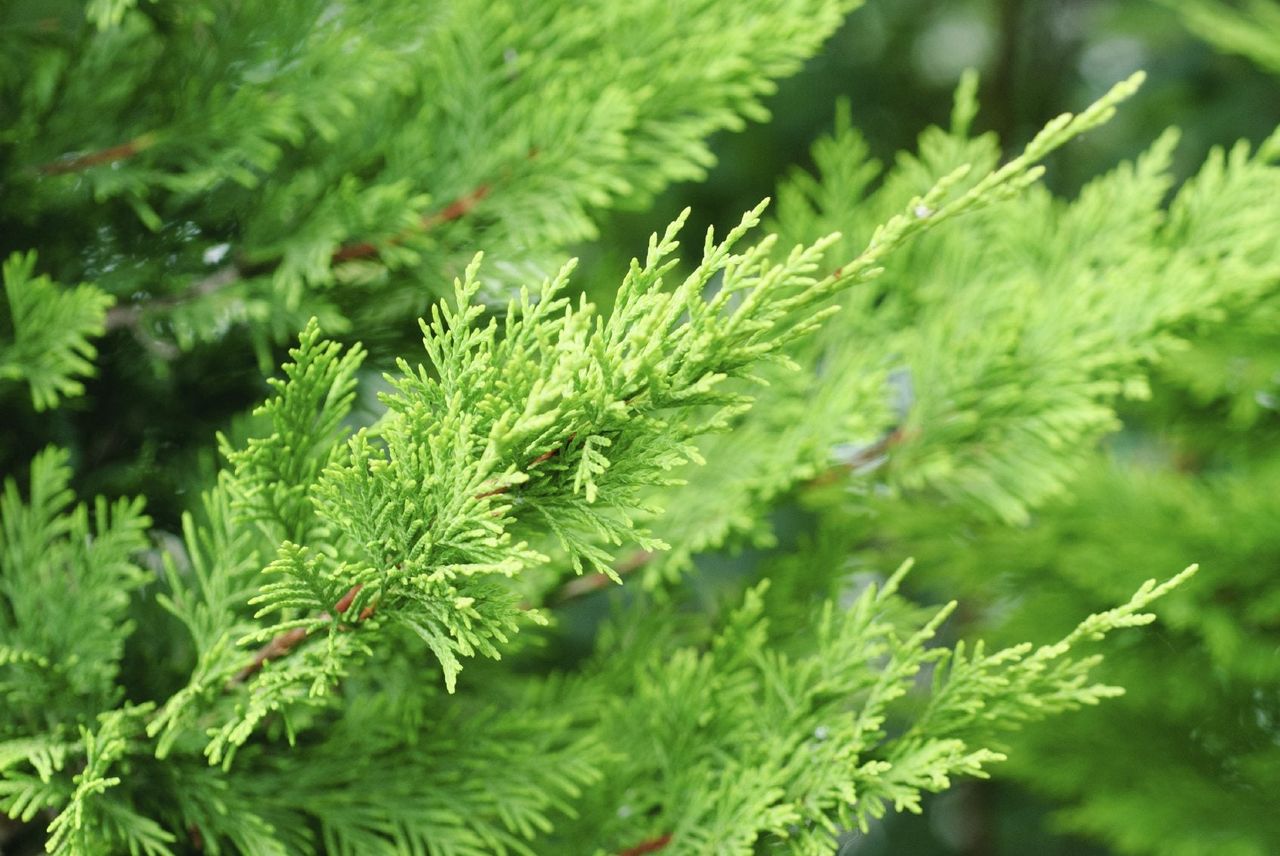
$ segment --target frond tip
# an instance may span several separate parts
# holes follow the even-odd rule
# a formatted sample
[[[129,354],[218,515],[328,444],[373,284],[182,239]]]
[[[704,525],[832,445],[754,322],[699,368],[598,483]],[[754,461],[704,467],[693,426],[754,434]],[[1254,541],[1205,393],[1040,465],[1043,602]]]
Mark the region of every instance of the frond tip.
[[[63,287],[45,275],[35,276],[36,252],[13,253],[2,265],[6,301],[0,305],[0,379],[23,381],[29,386],[32,402],[37,412],[56,407],[61,399],[81,395],[84,391],[82,379],[94,375],[93,360],[98,352],[90,339],[104,334],[107,310],[115,299],[91,284]]]

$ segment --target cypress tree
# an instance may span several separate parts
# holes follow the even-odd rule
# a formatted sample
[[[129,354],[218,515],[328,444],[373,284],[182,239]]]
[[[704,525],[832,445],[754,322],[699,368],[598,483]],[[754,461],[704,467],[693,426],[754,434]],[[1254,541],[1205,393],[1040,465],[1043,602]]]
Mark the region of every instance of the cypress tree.
[[[1117,794],[1115,783],[1158,714],[1171,742],[1236,764],[1251,822],[1234,853],[1265,853],[1274,822],[1254,784],[1273,777],[1275,660],[1252,647],[1275,629],[1275,592],[1250,551],[1225,561],[1206,506],[1263,532],[1272,509],[1268,398],[1219,372],[1241,353],[1271,352],[1280,261],[1280,136],[1214,153],[1193,177],[1174,187],[1174,131],[1067,199],[1040,183],[1045,157],[1106,122],[1141,85],[1141,74],[1049,124],[1018,153],[975,131],[977,77],[964,76],[950,117],[887,167],[873,160],[847,106],[801,170],[724,232],[690,237],[682,212],[611,282],[583,282],[569,256],[614,208],[646,208],[667,185],[706,174],[709,134],[766,118],[761,99],[823,45],[855,0],[692,2],[579,3],[70,0],[0,8],[0,230],[4,291],[0,306],[0,810],[0,846],[62,854],[831,853],[963,778],[987,777],[1010,753],[1016,773],[1071,800],[1076,825],[1136,852],[1156,852],[1163,819]],[[1199,481],[1200,463],[1138,478],[1100,460],[1099,442],[1127,418],[1145,438],[1168,412],[1187,420],[1170,461],[1224,459],[1222,478]],[[1214,726],[1245,710],[1259,723],[1244,749]],[[1238,440],[1215,447],[1212,406],[1230,401]],[[1225,677],[1210,710],[1189,690],[1207,670]],[[1067,764],[1045,763],[1059,734],[1082,747]],[[709,567],[746,547],[760,548],[717,581]],[[1141,525],[1164,549],[1133,551],[1128,537]],[[802,514],[801,538],[778,530],[779,513]],[[1185,652],[1176,669],[1151,668],[1170,644]],[[1224,839],[1186,836],[1188,854]]]

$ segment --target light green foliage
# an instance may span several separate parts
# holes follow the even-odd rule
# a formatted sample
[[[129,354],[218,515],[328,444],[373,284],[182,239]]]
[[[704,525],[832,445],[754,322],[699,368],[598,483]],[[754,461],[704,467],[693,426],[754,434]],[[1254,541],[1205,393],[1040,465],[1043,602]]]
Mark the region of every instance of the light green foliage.
[[[235,474],[229,482],[232,504],[238,518],[258,524],[269,538],[302,542],[323,535],[314,531],[317,525],[308,493],[337,451],[344,418],[349,414],[354,400],[355,375],[365,354],[358,345],[344,353],[338,343],[322,341],[319,328],[314,319],[301,333],[299,347],[290,353],[296,361],[282,366],[287,379],[270,378],[269,382],[279,395],[267,401],[256,414],[269,419],[269,435],[250,439],[244,449],[233,449],[225,438],[221,438],[222,451]]]
[[[1068,656],[1082,641],[1099,638],[1112,629],[1149,623],[1154,617],[1140,610],[1184,580],[1194,569],[1158,587],[1150,580],[1125,605],[1090,617],[1057,643],[1036,648],[1023,644],[988,655],[982,646],[946,648],[929,644],[956,604],[932,611],[912,607],[894,596],[907,564],[880,585],[869,585],[843,604],[830,600],[796,613],[785,626],[766,617],[766,584],[753,588],[710,639],[691,629],[692,638],[672,637],[662,621],[632,617],[601,652],[596,669],[611,691],[603,726],[611,744],[630,748],[606,768],[604,805],[621,808],[609,819],[585,814],[580,840],[566,838],[563,852],[578,852],[602,830],[619,841],[637,841],[665,829],[683,852],[754,853],[761,843],[783,852],[830,855],[842,830],[862,829],[889,811],[919,811],[922,795],[946,789],[954,776],[986,775],[984,766],[1005,756],[990,749],[993,739],[1018,725],[1120,693],[1119,689],[1090,683],[1089,674],[1100,658]],[[932,688],[922,707],[913,687],[932,672]]]
[[[1104,603],[1173,556],[1201,555],[1208,561],[1197,579],[1162,605],[1163,630],[1109,654],[1099,674],[1128,688],[1125,703],[1059,721],[1050,734],[1027,734],[1014,741],[1011,769],[1028,783],[1063,800],[1062,822],[1071,829],[1107,840],[1124,853],[1261,854],[1272,852],[1280,838],[1271,796],[1277,789],[1280,671],[1277,667],[1275,617],[1280,611],[1273,582],[1280,549],[1276,534],[1276,463],[1274,455],[1256,459],[1251,471],[1191,479],[1162,463],[1154,469],[1120,461],[1092,461],[1070,499],[1049,504],[1034,529],[957,527],[949,511],[916,506],[886,510],[876,527],[891,555],[907,550],[920,554],[926,574],[964,588],[965,598],[995,604],[977,619],[1003,640],[1038,638],[1059,631],[1066,613]],[[1161,785],[1159,801],[1132,787],[1132,769],[1140,762]]]
[[[103,334],[105,314],[115,299],[88,283],[65,289],[45,275],[34,276],[37,259],[33,251],[25,254],[15,253],[2,265],[6,302],[0,306],[0,381],[23,381],[29,386],[33,406],[39,411],[56,407],[60,398],[79,396],[85,391],[80,378],[94,374],[93,360],[97,352],[90,339]]]
[[[0,502],[0,691],[4,714],[0,719],[0,806],[11,816],[29,820],[44,808],[62,806],[67,799],[88,799],[107,785],[101,775],[117,753],[117,736],[95,742],[89,731],[100,712],[110,711],[123,700],[118,674],[125,641],[134,628],[127,615],[131,593],[145,583],[149,575],[130,560],[146,543],[145,531],[149,523],[140,500],[96,501],[93,516],[84,504],[74,504],[66,453],[49,448],[32,461],[27,501],[23,501],[16,481],[7,478]],[[109,835],[94,822],[66,820],[60,838]],[[96,762],[79,773],[67,758],[83,752]],[[133,813],[122,804],[116,822],[128,826]],[[80,843],[65,853],[92,853],[96,849]],[[117,711],[104,714],[111,721],[125,715]]]
[[[1,651],[0,692],[6,700],[7,714],[0,723],[0,733],[27,734],[38,725],[60,733],[92,720],[97,711],[108,709],[121,697],[116,673],[124,644],[132,629],[126,615],[131,593],[147,582],[148,574],[131,560],[146,544],[146,529],[151,521],[143,514],[141,500],[96,501],[92,515],[84,504],[76,504],[68,484],[70,472],[66,453],[49,448],[32,461],[28,499],[24,502],[14,479],[6,479],[0,503],[0,642]]]

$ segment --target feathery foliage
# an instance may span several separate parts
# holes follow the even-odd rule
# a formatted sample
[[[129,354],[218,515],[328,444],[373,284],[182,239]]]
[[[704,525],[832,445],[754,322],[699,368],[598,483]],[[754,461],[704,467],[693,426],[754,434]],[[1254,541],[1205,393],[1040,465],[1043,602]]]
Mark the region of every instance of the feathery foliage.
[[[1135,74],[1079,113],[1059,116],[1007,162],[993,134],[974,135],[977,77],[962,79],[948,129],[931,128],[887,169],[873,160],[847,109],[814,149],[814,172],[789,176],[762,230],[763,203],[685,262],[678,242],[688,211],[651,239],[597,308],[564,253],[610,208],[647,205],[670,182],[700,177],[711,163],[707,135],[764,116],[761,98],[832,33],[854,0],[655,3],[302,2],[284,10],[236,3],[96,2],[0,10],[0,154],[8,314],[0,318],[0,378],[26,382],[38,417],[65,420],[101,347],[105,379],[133,378],[150,408],[205,358],[275,366],[274,347],[297,336],[279,375],[252,389],[253,413],[219,421],[218,462],[182,472],[182,498],[145,517],[141,500],[75,502],[95,449],[47,447],[0,499],[0,806],[24,836],[54,854],[245,854],[828,853],[1019,750],[1038,758],[1034,722],[1110,700],[1137,678],[1122,656],[1108,673],[1089,643],[1154,619],[1147,606],[1176,587],[1168,632],[1207,642],[1210,660],[1244,686],[1270,674],[1238,653],[1268,629],[1270,599],[1242,626],[1176,606],[1207,595],[1183,573],[1156,584],[1198,547],[1128,564],[1055,549],[1056,576],[1098,571],[1118,577],[1035,626],[992,624],[997,646],[971,641],[972,619],[950,620],[956,601],[900,593],[909,564],[882,555],[918,542],[927,580],[987,602],[981,575],[903,524],[943,519],[942,532],[991,532],[992,546],[965,559],[983,564],[1036,515],[1063,508],[1119,412],[1197,365],[1175,360],[1191,340],[1272,301],[1280,272],[1280,136],[1218,152],[1175,192],[1172,131],[1068,201],[1038,184],[1047,155],[1106,122],[1142,82]],[[775,545],[773,519],[800,509],[804,532],[716,589],[702,557],[744,544]],[[630,579],[604,624],[576,622],[573,601]],[[1081,765],[1044,782],[1068,797],[1096,766]],[[1098,801],[1080,800],[1078,827],[1107,834]],[[407,320],[421,315],[422,352],[405,347]],[[170,469],[196,458],[175,439]]]
[[[56,407],[60,398],[82,395],[84,389],[80,378],[92,375],[96,348],[89,339],[103,334],[105,314],[114,301],[95,287],[83,284],[71,289],[62,289],[46,276],[33,276],[37,261],[35,252],[13,255],[2,265],[6,301],[0,323],[0,380],[26,382],[33,404],[37,411]]]

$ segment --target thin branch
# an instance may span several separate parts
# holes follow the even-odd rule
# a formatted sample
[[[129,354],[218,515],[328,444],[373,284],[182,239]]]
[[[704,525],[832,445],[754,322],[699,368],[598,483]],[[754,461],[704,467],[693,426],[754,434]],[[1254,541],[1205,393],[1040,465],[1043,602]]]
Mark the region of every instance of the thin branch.
[[[481,201],[488,196],[491,189],[490,185],[486,183],[478,186],[473,190],[451,202],[438,212],[431,213],[422,217],[416,229],[408,230],[392,238],[387,244],[395,246],[415,235],[423,233],[443,223],[459,219],[467,214]],[[331,261],[336,264],[346,261],[373,256],[379,252],[377,246],[367,241],[345,245],[333,254]]]
[[[131,158],[151,147],[157,140],[155,133],[145,133],[134,139],[124,143],[77,156],[65,157],[39,166],[35,169],[43,175],[54,176],[83,171],[95,166],[113,163]]]
[[[233,263],[224,266],[191,284],[182,295],[156,298],[145,302],[114,306],[106,312],[105,326],[108,331],[123,328],[136,329],[143,312],[158,309],[173,308],[196,298],[213,294],[240,280],[244,274],[239,264]]]
[[[672,835],[669,833],[642,842],[619,852],[616,856],[639,856],[660,851],[666,848],[672,842]]]
[[[884,459],[892,448],[900,444],[907,438],[907,432],[901,428],[895,428],[887,433],[879,440],[869,445],[850,458],[812,478],[805,486],[810,488],[824,486],[852,473],[858,473],[876,465]],[[550,599],[550,605],[556,606],[606,588],[611,584],[611,577],[602,573],[593,573],[577,577],[564,584]],[[637,551],[615,564],[614,571],[619,576],[624,576],[646,565],[658,555],[650,551]]]
[[[564,584],[550,599],[551,606],[559,606],[569,601],[608,587],[612,581],[608,575],[598,572],[577,577]],[[620,577],[625,576],[647,565],[657,555],[651,551],[640,550],[618,561],[614,566],[615,573]]]
[[[576,434],[570,434],[563,444],[541,454],[532,460],[526,469],[531,470],[560,454],[564,447],[571,443],[575,438]],[[508,484],[487,490],[475,495],[475,499],[482,499],[507,493],[512,486]]]
[[[160,309],[170,309],[216,293],[242,280],[247,276],[267,272],[274,268],[275,264],[251,267],[241,262],[233,262],[194,282],[181,294],[113,307],[107,312],[105,326],[108,331],[125,328],[140,333],[139,321],[144,313]],[[416,229],[404,232],[388,241],[388,245],[397,245],[415,235],[424,233],[441,224],[460,219],[472,211],[478,203],[487,197],[491,189],[489,184],[481,184],[475,189],[452,201],[439,211],[424,216]],[[331,265],[378,254],[378,247],[367,241],[342,245],[331,255]]]
[[[229,689],[242,684],[259,671],[270,661],[285,656],[299,644],[306,639],[309,634],[305,628],[296,628],[275,637],[256,652],[252,661],[238,672],[228,681],[227,688]],[[321,618],[329,618],[328,613],[323,613]]]
[[[242,684],[259,671],[270,661],[278,659],[286,655],[308,638],[311,632],[307,629],[299,627],[279,634],[257,650],[251,662],[234,675],[227,683],[227,689],[231,689]],[[333,611],[341,615],[347,611],[363,587],[363,584],[354,584],[337,602]],[[357,623],[367,620],[375,611],[375,604],[364,607],[357,619]],[[329,612],[319,614],[322,621],[333,620]]]

